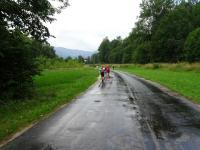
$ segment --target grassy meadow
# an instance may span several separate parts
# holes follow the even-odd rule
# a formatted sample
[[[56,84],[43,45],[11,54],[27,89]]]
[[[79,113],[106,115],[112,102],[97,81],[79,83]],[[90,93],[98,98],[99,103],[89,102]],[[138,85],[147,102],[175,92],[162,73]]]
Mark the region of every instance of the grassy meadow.
[[[5,104],[0,104],[0,141],[8,139],[14,133],[25,127],[30,124],[42,118],[60,106],[69,102],[76,96],[85,90],[94,83],[97,79],[98,72],[92,68],[86,67],[88,68],[84,68],[66,69],[48,70],[44,70],[41,75],[34,78],[35,90],[33,94],[33,98],[21,101],[11,101]]]
[[[120,70],[128,72],[145,78],[146,79],[154,81],[159,83],[167,87],[172,90],[177,92],[186,97],[190,99],[194,102],[200,104],[200,64],[197,63],[195,64],[181,63],[183,64],[157,64],[137,65],[124,65],[118,66]]]

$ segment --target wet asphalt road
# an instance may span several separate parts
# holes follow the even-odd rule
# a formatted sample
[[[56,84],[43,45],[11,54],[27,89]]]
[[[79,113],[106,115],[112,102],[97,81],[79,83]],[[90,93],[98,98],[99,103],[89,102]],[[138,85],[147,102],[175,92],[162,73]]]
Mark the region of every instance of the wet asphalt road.
[[[94,86],[72,103],[55,113],[50,117],[41,122],[17,138],[0,149],[1,150],[143,150],[200,150],[200,111],[195,106],[184,103],[182,100],[168,95],[157,88],[146,82],[133,76],[118,72],[113,74],[112,73],[112,78],[106,81],[105,85],[99,87],[99,83]]]

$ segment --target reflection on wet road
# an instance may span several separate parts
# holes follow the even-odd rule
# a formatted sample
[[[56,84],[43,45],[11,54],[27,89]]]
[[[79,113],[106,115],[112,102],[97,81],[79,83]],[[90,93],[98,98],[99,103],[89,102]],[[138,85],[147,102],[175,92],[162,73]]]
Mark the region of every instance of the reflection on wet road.
[[[144,81],[124,73],[117,72],[117,73],[112,74],[113,77],[106,81],[103,86],[98,84],[91,88],[74,102],[68,106],[63,108],[47,119],[39,123],[28,131],[16,139],[0,149],[1,150],[144,150],[154,150],[158,149],[165,150],[200,150],[200,111],[182,102],[183,101],[164,93],[159,89]]]

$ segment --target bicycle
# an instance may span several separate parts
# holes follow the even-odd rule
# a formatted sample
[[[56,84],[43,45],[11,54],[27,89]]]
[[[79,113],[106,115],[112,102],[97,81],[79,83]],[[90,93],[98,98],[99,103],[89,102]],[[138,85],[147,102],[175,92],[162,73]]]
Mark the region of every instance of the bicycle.
[[[103,87],[104,87],[105,83],[105,78],[102,78],[100,83],[99,86],[100,88],[100,86]]]

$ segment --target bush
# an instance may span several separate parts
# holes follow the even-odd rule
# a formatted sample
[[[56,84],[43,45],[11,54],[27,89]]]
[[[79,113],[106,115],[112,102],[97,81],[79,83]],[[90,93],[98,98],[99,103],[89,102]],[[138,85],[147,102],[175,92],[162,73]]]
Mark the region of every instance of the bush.
[[[190,62],[195,62],[200,61],[200,28],[197,28],[197,29],[190,33],[187,38],[185,42],[184,53],[185,59]]]

